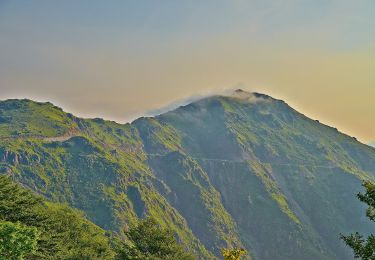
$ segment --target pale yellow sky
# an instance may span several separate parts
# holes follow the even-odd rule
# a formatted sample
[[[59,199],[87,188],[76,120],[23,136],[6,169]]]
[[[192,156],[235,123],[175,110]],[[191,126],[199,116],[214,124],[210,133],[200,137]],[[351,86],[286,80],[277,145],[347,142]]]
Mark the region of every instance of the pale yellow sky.
[[[218,0],[215,5],[198,1],[179,3],[168,1],[156,4],[145,1],[130,2],[126,1],[105,5],[99,1],[90,1],[90,10],[85,4],[68,1],[53,5],[45,1],[36,0],[32,6],[25,6],[22,1],[5,1],[0,9],[0,98],[29,98],[52,102],[79,116],[92,117],[97,116],[124,122],[180,99],[236,87],[268,94],[276,98],[282,99],[301,112],[332,126],[365,142],[375,139],[375,18],[375,2],[367,1],[230,1]]]

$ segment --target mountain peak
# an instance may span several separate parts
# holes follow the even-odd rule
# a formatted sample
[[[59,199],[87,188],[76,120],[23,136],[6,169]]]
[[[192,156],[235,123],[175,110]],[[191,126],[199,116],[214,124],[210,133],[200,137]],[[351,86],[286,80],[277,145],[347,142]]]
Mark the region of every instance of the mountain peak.
[[[234,97],[242,99],[246,99],[251,97],[252,95],[253,97],[253,93],[246,91],[245,91],[241,89],[237,89],[233,91],[230,96],[233,97]]]
[[[234,93],[249,93],[251,92],[245,91],[244,90],[239,88],[239,89],[234,90]]]
[[[237,89],[233,91],[232,91],[228,94],[222,96],[238,99],[244,101],[256,102],[259,101],[270,101],[275,100],[275,99],[268,95],[256,92],[252,92],[246,91],[242,89]]]

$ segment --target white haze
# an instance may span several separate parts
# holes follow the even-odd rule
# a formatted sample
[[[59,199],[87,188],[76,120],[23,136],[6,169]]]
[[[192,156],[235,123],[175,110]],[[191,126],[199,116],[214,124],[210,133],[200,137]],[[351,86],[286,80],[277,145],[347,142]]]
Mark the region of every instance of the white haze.
[[[231,89],[226,89],[219,91],[215,91],[207,92],[190,96],[173,102],[159,108],[148,111],[144,113],[144,116],[149,117],[157,116],[176,109],[182,106],[184,106],[200,100],[206,98],[214,96],[221,96],[232,97],[240,99],[244,101],[254,103],[260,101],[265,101],[265,99],[261,97],[257,97],[250,91],[244,91],[240,89],[236,88],[229,88]]]

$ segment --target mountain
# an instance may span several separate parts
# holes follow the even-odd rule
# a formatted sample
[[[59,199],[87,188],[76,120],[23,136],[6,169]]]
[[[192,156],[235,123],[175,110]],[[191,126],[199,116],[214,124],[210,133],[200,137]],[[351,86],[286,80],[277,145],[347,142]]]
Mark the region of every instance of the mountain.
[[[28,100],[8,100],[0,102],[0,172],[7,174],[26,187],[52,201],[66,203],[85,212],[88,218],[101,228],[119,232],[139,219],[151,214],[162,226],[166,226],[174,231],[179,241],[202,259],[217,258],[221,247],[241,246],[247,249],[253,259],[352,259],[352,253],[339,238],[340,233],[346,234],[355,231],[367,234],[373,229],[370,222],[364,218],[365,207],[356,199],[355,194],[360,191],[362,180],[375,180],[375,149],[360,143],[354,138],[343,134],[335,129],[308,118],[281,101],[265,95],[238,90],[228,96],[213,96],[202,99],[155,117],[140,118],[130,124],[121,124],[101,119],[84,119],[76,117],[49,103],[40,103]]]

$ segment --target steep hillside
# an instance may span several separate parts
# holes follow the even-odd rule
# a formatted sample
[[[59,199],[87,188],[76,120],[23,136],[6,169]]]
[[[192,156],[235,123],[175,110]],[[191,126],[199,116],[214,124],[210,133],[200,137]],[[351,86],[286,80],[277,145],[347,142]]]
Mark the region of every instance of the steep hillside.
[[[114,259],[115,252],[105,231],[86,219],[81,212],[72,209],[67,206],[56,203],[47,202],[40,197],[12,182],[7,176],[0,175],[0,224],[9,225],[16,224],[22,227],[31,229],[38,234],[34,237],[36,242],[35,250],[28,251],[21,247],[22,243],[19,243],[14,235],[10,240],[13,241],[13,246],[8,250],[4,248],[2,243],[0,255],[0,259],[23,259],[25,258],[5,256],[2,254],[14,250],[14,244],[26,251],[25,259]],[[3,242],[4,237],[1,237]]]
[[[55,201],[64,202],[85,212],[90,220],[105,229],[120,231],[138,218],[153,215],[161,224],[171,228],[182,243],[201,258],[207,259],[218,255],[221,247],[244,246],[254,259],[351,259],[351,253],[339,239],[339,234],[357,231],[367,234],[372,227],[370,223],[362,218],[364,208],[355,198],[363,179],[375,179],[375,149],[362,144],[332,128],[310,119],[294,110],[284,102],[265,95],[237,90],[230,96],[215,96],[206,98],[153,118],[141,118],[130,124],[123,125],[100,119],[82,119],[66,113],[49,103],[39,103],[27,100],[9,100],[0,102],[0,170],[34,191]]]
[[[179,239],[194,253],[208,259],[211,255],[191,232],[185,220],[157,191],[154,186],[160,184],[147,165],[146,157],[142,151],[142,144],[135,129],[130,125],[121,125],[99,119],[85,120],[70,116],[48,103],[38,103],[27,100],[8,100],[0,104],[0,113],[5,120],[1,123],[2,133],[0,147],[0,171],[9,175],[14,179],[49,199],[59,202],[66,202],[70,205],[84,211],[90,220],[103,228],[120,232],[130,224],[135,224],[136,219],[149,215],[153,216],[161,225],[169,227],[177,234]],[[65,128],[58,125],[61,120],[60,113],[66,115]],[[44,122],[48,122],[51,131],[44,131]],[[43,112],[50,115],[45,117],[40,116]],[[15,131],[24,134],[14,135]],[[57,128],[61,132],[55,132]],[[39,115],[34,118],[33,114]]]

